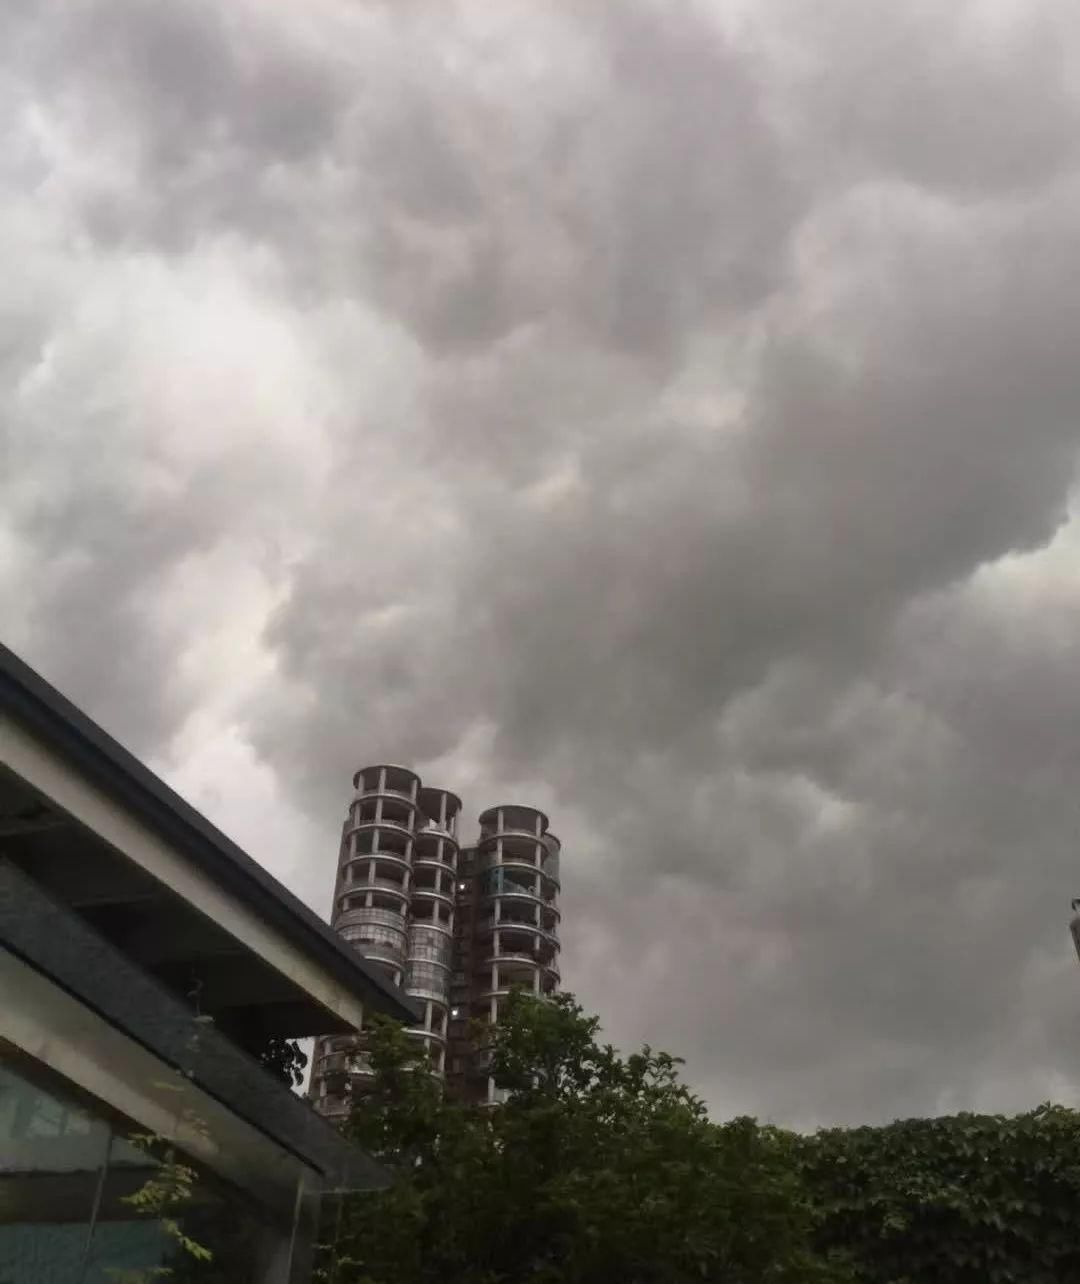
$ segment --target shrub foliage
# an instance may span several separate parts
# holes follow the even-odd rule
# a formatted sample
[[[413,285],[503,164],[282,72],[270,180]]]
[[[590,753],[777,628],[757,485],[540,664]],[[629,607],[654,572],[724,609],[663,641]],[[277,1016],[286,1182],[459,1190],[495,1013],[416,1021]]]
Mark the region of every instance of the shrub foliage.
[[[332,1284],[710,1284],[1080,1284],[1080,1114],[1050,1105],[1016,1118],[967,1115],[798,1135],[741,1118],[719,1126],[709,1121],[702,1102],[680,1081],[678,1060],[648,1047],[625,1058],[598,1040],[598,1025],[567,994],[548,1002],[515,995],[495,1035],[492,1070],[508,1099],[495,1111],[445,1101],[435,1079],[417,1064],[417,1045],[397,1025],[377,1022],[371,1032],[372,1092],[353,1109],[351,1135],[395,1172],[395,1185],[385,1192],[346,1197],[327,1208],[318,1278]]]
[[[888,1126],[828,1130],[797,1142],[804,1178],[819,1214],[818,1247],[847,1250],[857,1267],[856,1278],[877,1284],[1058,1284],[1080,1280],[1080,1114],[1064,1108],[1048,1105],[1014,1118],[965,1114],[942,1118],[901,1121]]]

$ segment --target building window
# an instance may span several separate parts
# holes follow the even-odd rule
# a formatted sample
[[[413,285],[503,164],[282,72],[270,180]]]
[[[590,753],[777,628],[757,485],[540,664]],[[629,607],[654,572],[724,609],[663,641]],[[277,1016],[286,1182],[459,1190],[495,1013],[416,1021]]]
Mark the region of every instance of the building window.
[[[184,1264],[173,1239],[166,1235],[159,1220],[139,1216],[124,1199],[140,1189],[158,1168],[157,1161],[127,1140],[129,1132],[53,1085],[54,1076],[20,1057],[17,1062],[0,1064],[0,1281],[31,1281],[35,1284],[110,1284],[121,1276],[154,1277]],[[253,1220],[246,1204],[239,1206],[209,1174],[200,1172],[182,1220],[184,1232],[213,1251],[215,1260],[236,1284],[256,1284],[255,1246],[264,1229]]]

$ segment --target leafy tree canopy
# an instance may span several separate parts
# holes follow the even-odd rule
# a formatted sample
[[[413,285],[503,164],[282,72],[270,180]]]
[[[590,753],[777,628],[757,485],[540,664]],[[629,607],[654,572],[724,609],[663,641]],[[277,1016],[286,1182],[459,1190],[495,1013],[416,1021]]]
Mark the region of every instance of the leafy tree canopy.
[[[495,1111],[444,1101],[435,1078],[417,1067],[417,1044],[392,1023],[376,1024],[371,1033],[372,1092],[353,1110],[351,1133],[398,1174],[393,1190],[346,1200],[327,1227],[322,1279],[329,1284],[665,1284],[718,1281],[734,1284],[1080,1284],[1080,1113],[1050,1105],[1014,1118],[969,1115],[822,1131],[808,1138],[740,1119],[720,1126],[709,1122],[702,1103],[680,1081],[678,1060],[648,1047],[626,1058],[599,1041],[597,1024],[566,994],[548,1002],[515,995],[494,1037],[492,1070],[508,1099]]]
[[[434,1078],[416,1067],[416,1043],[391,1022],[372,1025],[369,1057],[375,1075],[372,1090],[352,1112],[351,1135],[397,1171],[394,1189],[350,1200],[328,1219],[322,1277],[330,1284],[592,1284],[679,1284],[691,1281],[826,1283],[848,1277],[809,1250],[814,1222],[791,1136],[743,1118],[718,1127],[708,1121],[703,1104],[680,1082],[677,1059],[647,1047],[625,1059],[598,1040],[598,1024],[566,994],[547,1002],[515,994],[495,1034],[492,1073],[509,1096],[497,1111],[446,1102]]]

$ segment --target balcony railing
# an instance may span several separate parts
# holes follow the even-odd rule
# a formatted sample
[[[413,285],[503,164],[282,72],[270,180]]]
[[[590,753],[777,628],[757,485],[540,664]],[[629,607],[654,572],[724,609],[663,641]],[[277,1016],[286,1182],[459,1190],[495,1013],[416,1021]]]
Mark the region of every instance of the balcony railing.
[[[384,961],[399,969],[404,968],[407,958],[405,949],[385,942],[352,939],[347,943],[365,958],[377,961]]]
[[[501,828],[492,825],[482,828],[478,846],[484,846],[489,842],[501,837],[524,837],[535,842],[543,842],[543,834],[539,834],[534,830],[512,825],[505,825]]]
[[[353,797],[354,802],[373,797],[385,796],[404,799],[410,803],[414,808],[418,807],[418,801],[414,800],[410,792],[392,788],[388,786],[380,789],[377,784],[371,788],[366,788],[357,789]]]
[[[496,954],[489,955],[489,960],[508,961],[523,961],[533,966],[541,966],[541,962],[537,956],[531,952],[508,950],[502,950]]]
[[[387,849],[369,851],[358,851],[353,854],[346,855],[341,862],[343,866],[363,862],[381,861],[390,862],[399,867],[411,868],[409,857],[399,852]]]
[[[506,869],[512,868],[522,876],[528,870],[530,877],[533,872],[541,872],[543,865],[537,860],[527,855],[503,851],[501,861],[496,851],[481,854],[481,861],[478,867],[479,873],[490,873],[501,868]]]
[[[407,883],[385,878],[377,878],[373,880],[352,883],[347,885],[347,893],[352,895],[361,894],[367,890],[384,890],[394,892],[406,898],[410,895]]]
[[[342,1052],[356,1052],[356,1034],[325,1037],[317,1043],[316,1048],[321,1048],[321,1052],[316,1051],[316,1060],[320,1054],[326,1056]]]
[[[334,928],[354,925],[377,924],[390,927],[403,932],[404,913],[377,907],[358,906],[341,911],[334,921]]]
[[[421,1037],[437,1039],[444,1042],[448,1040],[448,1033],[444,1033],[437,1028],[427,1029],[423,1025],[406,1026],[406,1033]]]
[[[424,824],[417,829],[417,836],[427,842],[433,844],[440,840],[445,844],[450,845],[456,850],[460,850],[460,843],[457,835],[448,829],[442,828],[434,821],[427,820]]]
[[[447,860],[445,850],[441,858],[435,849],[426,850],[419,844],[414,847],[413,862],[428,865],[456,875],[456,869],[453,863]]]
[[[531,888],[523,885],[504,881],[499,885],[483,888],[482,895],[485,900],[497,897],[516,896],[527,897],[537,901],[543,902],[543,896]]]
[[[401,838],[412,839],[416,836],[414,828],[409,821],[389,818],[385,816],[379,820],[363,817],[349,822],[346,829],[350,833],[369,832],[373,830],[385,831]]]
[[[512,919],[504,917],[497,921],[494,916],[489,914],[480,918],[477,926],[482,930],[486,931],[499,928],[547,935],[546,931],[539,924],[523,920]]]
[[[421,962],[429,962],[441,967],[449,969],[452,961],[452,944],[449,937],[445,937],[445,943],[434,943],[411,935],[407,946],[409,959]]]
[[[406,994],[412,996],[431,1000],[445,1006],[449,1000],[449,985],[441,989],[429,984],[412,984],[407,981],[405,987]]]

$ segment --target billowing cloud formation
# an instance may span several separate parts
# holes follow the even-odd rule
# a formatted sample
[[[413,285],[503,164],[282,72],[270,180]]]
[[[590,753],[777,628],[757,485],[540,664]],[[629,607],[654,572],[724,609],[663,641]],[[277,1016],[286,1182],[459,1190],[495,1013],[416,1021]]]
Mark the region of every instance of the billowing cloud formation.
[[[0,225],[9,265],[0,304],[3,459],[0,583],[10,641],[324,910],[350,772],[365,760],[407,760],[482,806],[510,793],[549,806],[565,845],[565,978],[623,1043],[644,1039],[677,1050],[714,1108],[803,1124],[965,1108],[1018,1109],[1080,1088],[1079,980],[1063,923],[1080,875],[1075,799],[1080,771],[1080,525],[1073,498],[1080,429],[1080,79],[1080,27],[1069,5],[1041,0],[869,6],[856,0],[566,3],[195,3],[57,2],[4,16]]]

